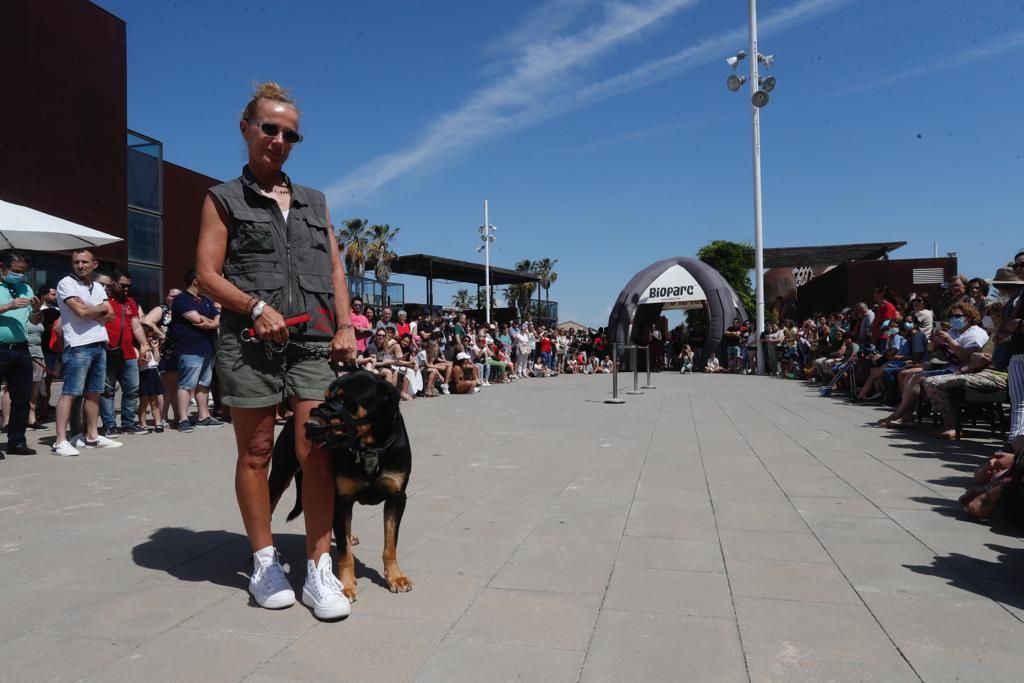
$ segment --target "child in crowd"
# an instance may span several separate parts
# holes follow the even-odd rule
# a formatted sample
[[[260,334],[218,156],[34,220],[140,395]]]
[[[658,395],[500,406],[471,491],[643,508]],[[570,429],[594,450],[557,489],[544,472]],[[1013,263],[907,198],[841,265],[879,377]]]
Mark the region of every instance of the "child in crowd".
[[[152,430],[161,434],[164,430],[161,418],[164,406],[164,388],[159,371],[160,355],[159,347],[160,343],[159,337],[155,334],[150,334],[148,340],[151,351],[148,358],[139,358],[139,402],[138,417],[139,423],[143,428],[150,429],[146,415],[148,409],[153,418],[153,425]]]

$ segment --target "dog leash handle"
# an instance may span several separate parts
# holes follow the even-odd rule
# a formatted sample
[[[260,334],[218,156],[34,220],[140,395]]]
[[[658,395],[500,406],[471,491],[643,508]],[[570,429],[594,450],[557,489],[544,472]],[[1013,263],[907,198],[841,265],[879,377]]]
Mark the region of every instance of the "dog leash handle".
[[[300,315],[287,318],[284,321],[286,327],[289,327],[309,322],[310,318],[310,313],[304,313]],[[243,341],[248,341],[257,338],[255,327],[244,329],[241,335]]]

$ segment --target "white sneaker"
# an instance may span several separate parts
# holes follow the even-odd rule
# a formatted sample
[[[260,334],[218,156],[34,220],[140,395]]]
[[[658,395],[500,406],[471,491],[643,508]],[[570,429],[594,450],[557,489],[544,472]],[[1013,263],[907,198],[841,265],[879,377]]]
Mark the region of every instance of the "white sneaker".
[[[259,560],[254,558],[255,567],[251,576],[248,590],[258,605],[268,609],[281,609],[293,605],[295,601],[295,595],[287,579],[275,553],[272,559],[261,565]]]
[[[344,594],[342,585],[333,574],[331,556],[327,553],[323,553],[316,566],[312,560],[307,560],[307,575],[303,589],[302,602],[313,609],[315,617],[322,620],[331,620],[338,619],[348,616],[351,610],[350,602]]]
[[[69,441],[65,440],[55,444],[51,449],[52,453],[59,456],[77,456],[81,454]]]
[[[441,393],[444,395],[450,395],[450,390],[448,385],[444,383],[441,387]]]
[[[82,439],[84,447],[89,449],[102,448],[119,448],[125,445],[121,442],[113,440],[99,434],[94,442],[84,438]]]

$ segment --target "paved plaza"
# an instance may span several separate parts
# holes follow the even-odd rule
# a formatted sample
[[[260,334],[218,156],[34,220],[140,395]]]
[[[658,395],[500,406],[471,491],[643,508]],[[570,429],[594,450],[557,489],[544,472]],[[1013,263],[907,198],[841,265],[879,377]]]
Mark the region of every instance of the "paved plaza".
[[[865,427],[880,410],[821,397],[808,385],[768,377],[655,375],[656,388],[619,406],[605,405],[610,377],[571,376],[486,388],[481,395],[417,401],[403,410],[415,451],[409,501],[400,537],[400,561],[416,585],[410,594],[391,595],[381,581],[381,507],[356,509],[361,596],[346,621],[319,624],[304,605],[273,613],[250,606],[245,589],[249,555],[233,493],[234,444],[231,428],[123,438],[127,447],[73,458],[9,456],[0,466],[0,679],[7,681],[519,681],[632,681],[1019,680],[1024,677],[1024,544],[1016,532],[965,521],[954,503],[986,449],[975,442],[940,444],[919,433]],[[290,490],[275,517],[276,539],[295,587],[301,588],[305,567],[301,521],[284,523],[294,495]]]

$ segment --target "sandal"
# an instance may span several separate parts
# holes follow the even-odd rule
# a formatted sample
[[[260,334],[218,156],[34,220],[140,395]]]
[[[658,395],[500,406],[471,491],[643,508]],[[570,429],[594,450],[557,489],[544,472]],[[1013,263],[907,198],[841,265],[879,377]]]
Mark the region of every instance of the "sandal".
[[[956,429],[950,429],[948,430],[944,430],[932,432],[931,435],[935,438],[942,440],[949,440],[951,441],[956,440]]]

